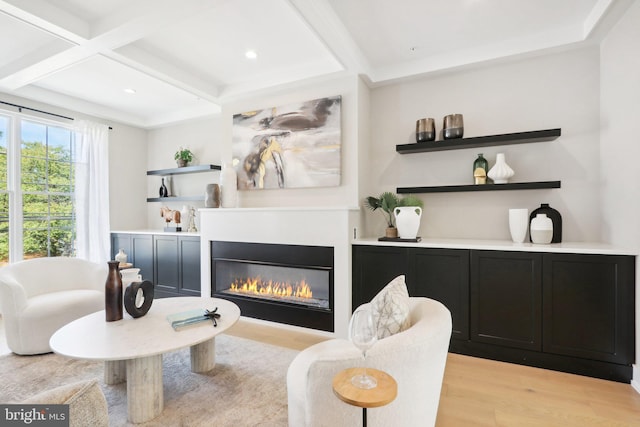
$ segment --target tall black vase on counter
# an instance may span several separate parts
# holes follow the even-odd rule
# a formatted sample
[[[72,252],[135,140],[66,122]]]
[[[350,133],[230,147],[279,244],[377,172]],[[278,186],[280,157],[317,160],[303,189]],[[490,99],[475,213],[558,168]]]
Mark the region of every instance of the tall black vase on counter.
[[[548,203],[543,203],[540,207],[532,211],[529,220],[529,224],[531,224],[531,221],[535,218],[537,214],[544,214],[551,219],[553,226],[553,234],[552,238],[551,243],[560,243],[562,240],[562,217],[558,211],[550,207]],[[531,236],[530,237],[530,241],[532,241]]]

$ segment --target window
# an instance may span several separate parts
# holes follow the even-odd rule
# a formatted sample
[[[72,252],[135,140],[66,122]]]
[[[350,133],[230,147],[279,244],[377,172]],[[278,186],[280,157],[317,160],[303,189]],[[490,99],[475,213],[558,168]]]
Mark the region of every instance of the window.
[[[74,172],[73,133],[70,128],[42,120],[27,118],[20,115],[0,116],[0,163],[0,209],[0,265],[8,263],[10,259],[15,261],[28,258],[58,256],[74,256],[75,227],[74,198]],[[9,130],[16,129],[15,136]]]

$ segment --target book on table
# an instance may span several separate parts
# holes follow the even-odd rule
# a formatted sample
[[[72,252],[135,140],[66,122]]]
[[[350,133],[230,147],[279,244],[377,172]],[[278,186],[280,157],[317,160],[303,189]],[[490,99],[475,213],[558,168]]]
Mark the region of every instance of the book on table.
[[[193,309],[168,315],[167,316],[167,321],[170,323],[174,330],[178,330],[204,322],[208,321],[211,322],[210,318],[206,316],[206,309]]]

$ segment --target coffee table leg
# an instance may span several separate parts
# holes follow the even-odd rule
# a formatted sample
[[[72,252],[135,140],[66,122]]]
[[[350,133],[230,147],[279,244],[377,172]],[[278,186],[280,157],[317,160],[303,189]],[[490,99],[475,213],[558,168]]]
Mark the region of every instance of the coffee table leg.
[[[120,360],[118,361],[105,361],[104,372],[104,382],[111,385],[118,384],[126,381],[126,360]]]
[[[195,373],[204,373],[212,370],[215,366],[215,338],[190,347],[191,371]]]
[[[127,372],[127,398],[128,420],[133,423],[139,423],[150,420],[158,416],[162,412],[164,404],[163,397],[162,362],[162,355],[157,355],[135,359],[126,360]]]

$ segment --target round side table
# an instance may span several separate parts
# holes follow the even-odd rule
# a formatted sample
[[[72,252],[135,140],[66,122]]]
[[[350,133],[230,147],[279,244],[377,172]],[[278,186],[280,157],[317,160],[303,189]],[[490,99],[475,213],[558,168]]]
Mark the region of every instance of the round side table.
[[[343,401],[353,406],[362,407],[363,411],[363,427],[367,427],[367,408],[381,407],[393,401],[397,395],[397,384],[394,378],[382,371],[370,368],[366,369],[367,374],[374,377],[377,381],[377,386],[371,389],[362,389],[355,386],[351,383],[351,378],[356,375],[362,373],[363,368],[350,368],[342,371],[335,375],[333,379],[333,390],[337,397]]]

